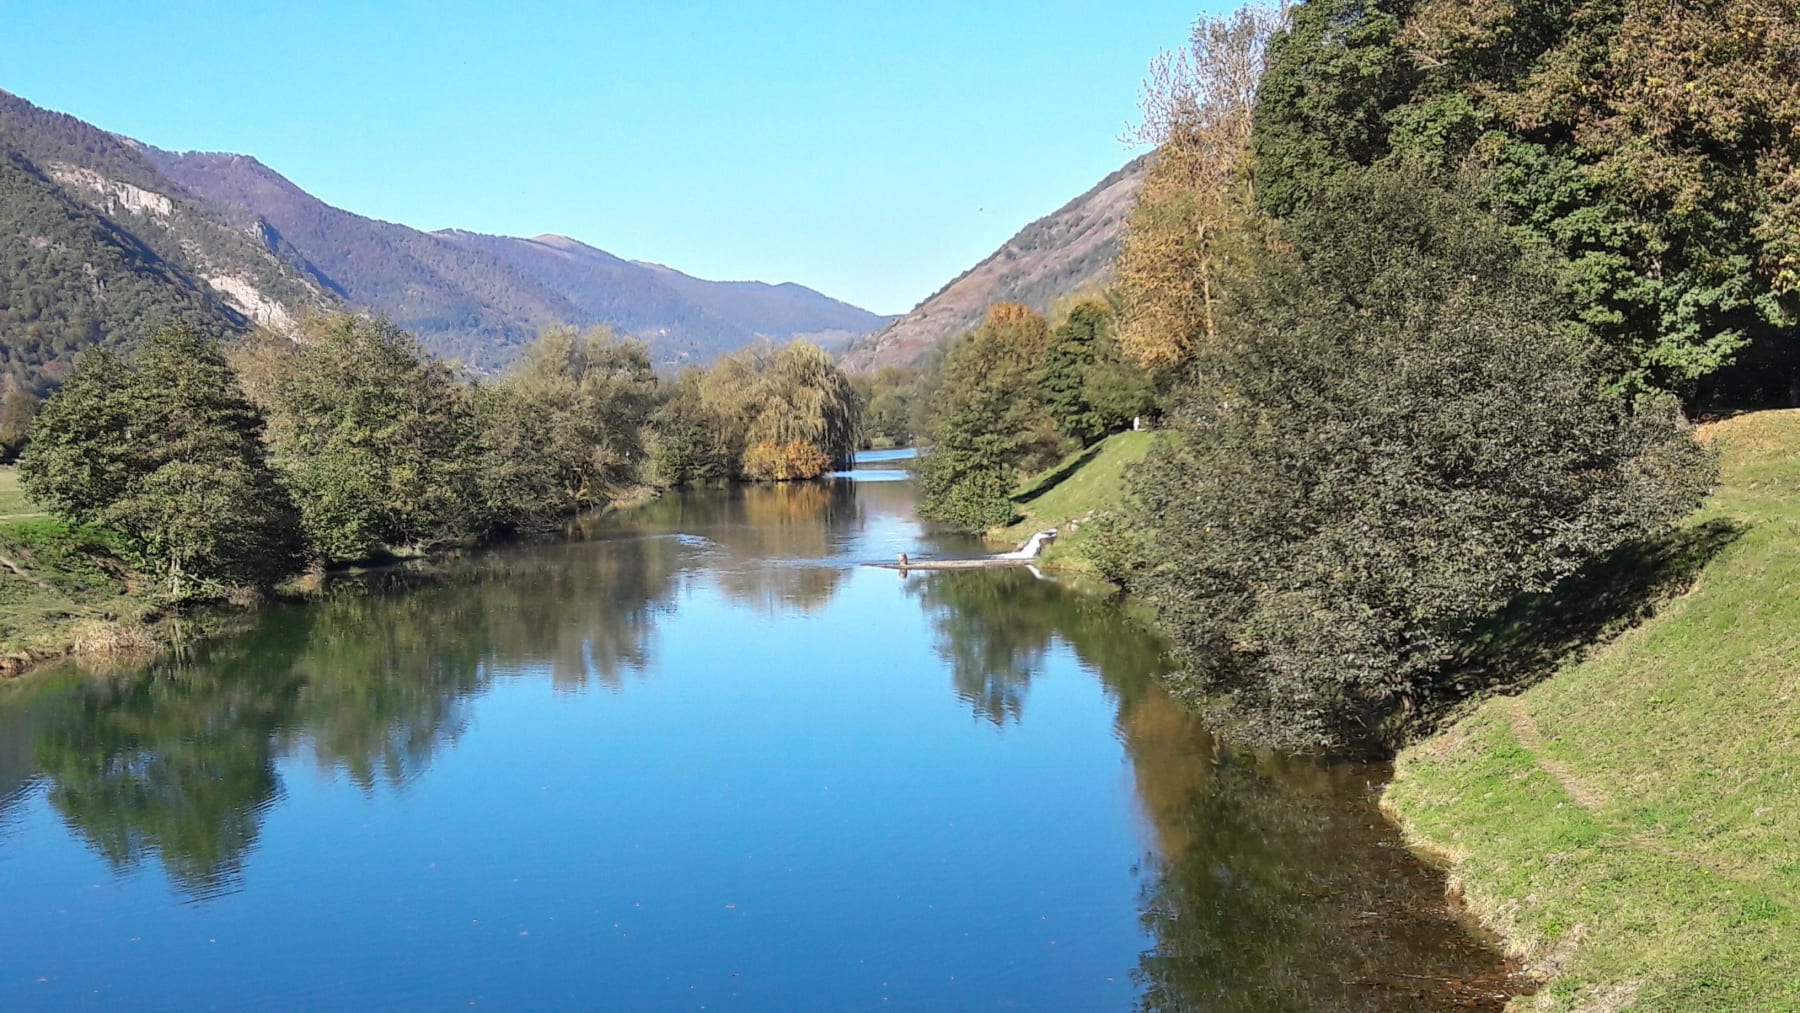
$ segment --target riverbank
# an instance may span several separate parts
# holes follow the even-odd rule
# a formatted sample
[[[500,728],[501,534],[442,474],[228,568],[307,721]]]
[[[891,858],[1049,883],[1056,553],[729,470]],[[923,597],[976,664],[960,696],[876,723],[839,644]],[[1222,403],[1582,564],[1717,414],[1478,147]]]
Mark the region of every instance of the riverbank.
[[[1585,631],[1571,640],[1536,643],[1537,683],[1518,695],[1489,698],[1443,732],[1402,752],[1382,804],[1413,846],[1446,867],[1469,910],[1547,985],[1538,995],[1513,1001],[1519,1009],[1800,1009],[1800,411],[1759,412],[1703,427],[1702,434],[1721,454],[1721,486],[1682,529],[1616,570],[1572,583],[1546,620]],[[1018,493],[1024,520],[989,535],[1006,541],[1116,503],[1125,467],[1148,451],[1149,434],[1122,434],[1070,458]],[[1061,540],[1046,565],[1070,569],[1086,566],[1078,529]],[[1571,660],[1562,655],[1583,639],[1599,643]]]
[[[987,539],[1017,546],[1037,531],[1054,526],[1060,530],[1057,540],[1045,552],[1040,563],[1043,568],[1070,571],[1092,576],[1097,572],[1086,552],[1086,536],[1081,527],[1099,511],[1115,506],[1122,495],[1126,471],[1147,454],[1155,435],[1148,431],[1118,433],[1071,455],[1017,489],[1013,496],[1021,516],[1013,524],[988,531]]]
[[[1645,622],[1516,696],[1490,699],[1445,732],[1402,752],[1383,803],[1414,845],[1444,862],[1469,907],[1548,983],[1537,997],[1514,1001],[1519,1009],[1800,1009],[1800,411],[1755,413],[1705,427],[1702,435],[1721,451],[1722,484],[1687,530],[1729,533],[1686,592]]]
[[[369,566],[346,566],[327,572],[324,581],[304,576],[288,582],[270,599],[251,594],[238,599],[171,605],[156,590],[156,582],[135,571],[100,529],[72,526],[36,510],[18,487],[16,469],[0,469],[0,680],[18,677],[44,664],[73,656],[136,658],[225,630],[266,601],[304,600],[318,592],[331,578],[368,572]],[[642,486],[629,488],[600,512],[637,508],[656,499],[659,491]],[[395,556],[394,563],[415,562],[426,555]]]

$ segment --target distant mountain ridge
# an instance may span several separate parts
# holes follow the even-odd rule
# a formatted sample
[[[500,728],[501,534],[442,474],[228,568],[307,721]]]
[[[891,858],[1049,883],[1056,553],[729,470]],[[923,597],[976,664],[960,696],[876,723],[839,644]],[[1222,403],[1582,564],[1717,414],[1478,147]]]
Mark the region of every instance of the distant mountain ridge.
[[[241,224],[262,223],[297,265],[323,280],[349,305],[376,309],[419,336],[432,352],[486,369],[503,366],[543,328],[558,325],[587,326],[604,323],[645,340],[661,362],[704,361],[763,337],[781,341],[804,336],[841,344],[890,320],[795,284],[704,281],[664,267],[627,260],[565,236],[503,237],[452,229],[429,232],[361,216],[324,203],[251,156],[214,153],[177,153],[145,148],[160,171]]]
[[[855,342],[841,359],[846,370],[868,373],[886,366],[914,364],[945,338],[976,326],[993,303],[1008,301],[1021,302],[1043,313],[1054,300],[1102,283],[1111,275],[1126,221],[1154,153],[1139,156],[1057,210],[1029,224],[993,253],[891,324]]]
[[[330,207],[249,155],[165,152],[0,91],[0,384],[53,385],[82,349],[103,343],[126,349],[164,324],[180,320],[219,337],[263,324],[284,331],[309,314],[332,309],[372,309],[416,333],[433,353],[484,369],[502,368],[545,326],[607,324],[646,341],[659,362],[703,361],[764,337],[779,341],[804,336],[835,348],[892,321],[793,283],[710,282],[658,265],[626,260],[566,237],[509,238],[451,230],[427,232]]]

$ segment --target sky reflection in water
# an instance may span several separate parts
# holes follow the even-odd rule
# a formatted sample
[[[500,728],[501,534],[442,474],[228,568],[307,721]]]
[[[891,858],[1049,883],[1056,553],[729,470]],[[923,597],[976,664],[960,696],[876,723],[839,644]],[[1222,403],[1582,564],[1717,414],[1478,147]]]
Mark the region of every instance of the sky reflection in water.
[[[907,484],[844,481],[677,496],[591,527],[575,542],[472,557],[423,587],[399,573],[372,578],[376,590],[264,613],[246,632],[134,670],[100,674],[67,667],[0,690],[0,890],[11,916],[0,929],[0,1008],[414,1007],[811,1008],[1420,1008],[1478,992],[1499,963],[1442,914],[1442,884],[1402,854],[1366,797],[1378,770],[1228,754],[1154,685],[1160,652],[1108,605],[1019,571],[899,575],[857,563],[978,547],[920,527]],[[1445,992],[1434,977],[1477,982]]]

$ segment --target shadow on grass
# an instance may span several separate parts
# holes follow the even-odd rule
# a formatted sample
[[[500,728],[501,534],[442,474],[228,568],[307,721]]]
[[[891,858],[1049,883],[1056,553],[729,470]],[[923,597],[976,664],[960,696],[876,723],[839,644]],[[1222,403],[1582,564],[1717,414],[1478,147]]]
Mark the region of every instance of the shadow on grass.
[[[1591,646],[1607,641],[1648,619],[1663,604],[1688,590],[1704,566],[1746,531],[1746,526],[1722,519],[1678,530],[1660,538],[1633,543],[1588,564],[1551,592],[1520,597],[1486,624],[1452,666],[1455,676],[1442,681],[1420,731],[1427,733],[1453,715],[1462,703],[1485,696],[1518,693],[1550,675]]]
[[[1106,442],[1102,440],[1085,449],[1077,455],[1062,462],[1050,471],[1041,476],[1031,485],[1014,498],[1015,502],[1021,504],[1033,502],[1068,479],[1097,456]]]

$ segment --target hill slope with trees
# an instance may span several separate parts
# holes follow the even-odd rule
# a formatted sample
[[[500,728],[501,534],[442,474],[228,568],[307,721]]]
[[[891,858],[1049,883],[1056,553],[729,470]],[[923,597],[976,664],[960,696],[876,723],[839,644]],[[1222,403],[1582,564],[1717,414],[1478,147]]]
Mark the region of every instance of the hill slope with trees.
[[[992,305],[1016,302],[1044,314],[1057,299],[1100,286],[1111,274],[1126,219],[1151,164],[1152,155],[1139,156],[1055,212],[1029,224],[988,257],[952,281],[893,323],[857,342],[842,358],[846,369],[870,374],[885,367],[917,365],[943,340],[977,326]]]
[[[181,322],[216,336],[258,324],[281,326],[336,302],[322,286],[269,251],[262,237],[217,215],[154,168],[141,147],[72,117],[42,109],[0,90],[0,310],[0,384],[39,389],[63,376],[79,350],[104,343],[128,349],[166,324]]]

